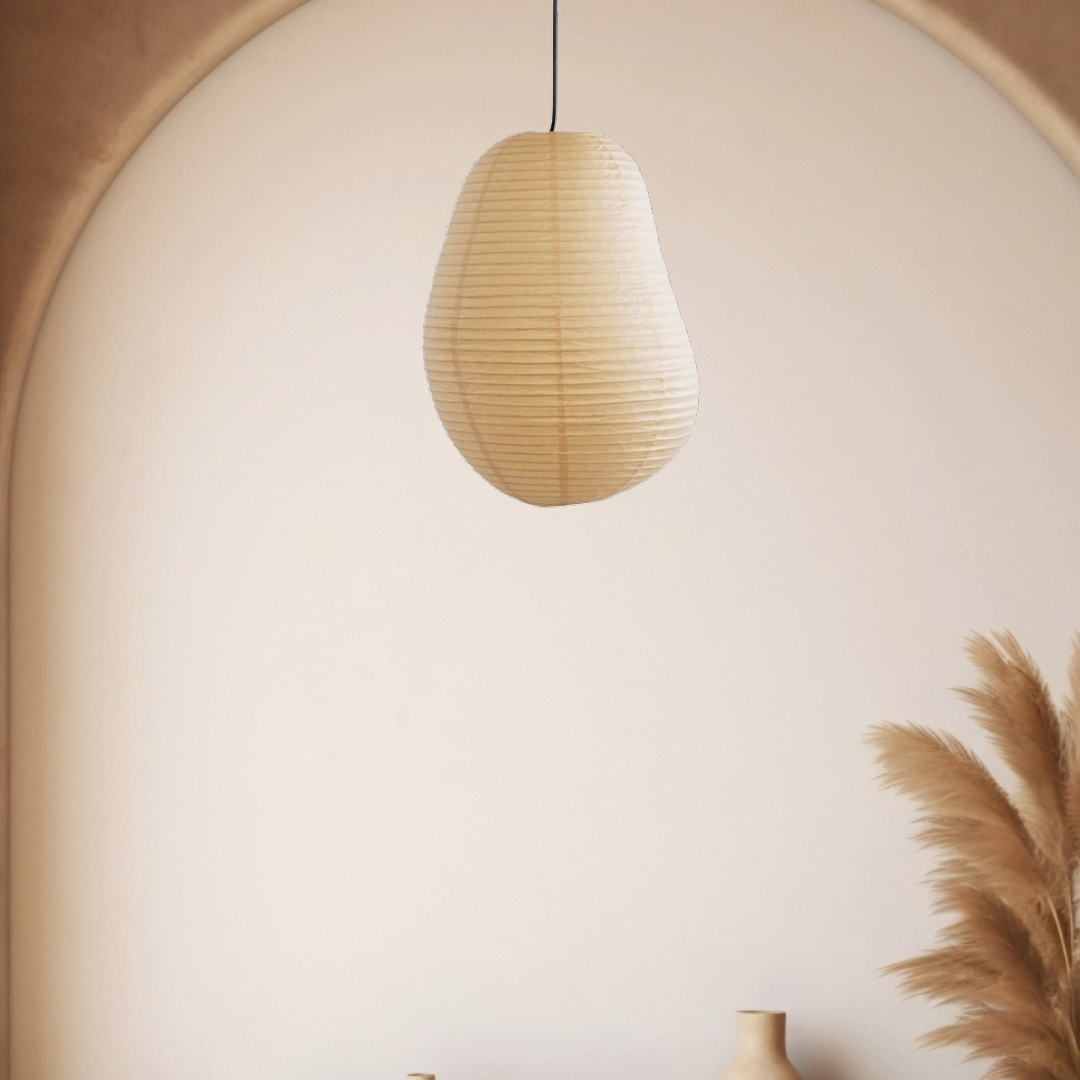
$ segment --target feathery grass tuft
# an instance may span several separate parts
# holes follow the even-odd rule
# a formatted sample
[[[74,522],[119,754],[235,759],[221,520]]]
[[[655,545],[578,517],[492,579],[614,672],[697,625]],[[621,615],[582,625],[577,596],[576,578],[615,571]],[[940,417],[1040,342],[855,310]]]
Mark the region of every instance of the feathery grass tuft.
[[[933,951],[889,967],[905,994],[922,996],[959,1010],[955,1020],[923,1037],[924,1046],[966,1046],[970,1058],[990,1061],[985,1080],[1078,1080],[1080,1076],[1080,965],[1077,904],[1080,864],[1080,637],[1076,638],[1069,670],[1070,694],[1058,710],[1039,671],[1011,634],[971,638],[967,651],[982,678],[977,687],[959,691],[1016,781],[1009,793],[997,783],[980,760],[956,739],[915,725],[882,724],[871,733],[884,785],[912,798],[920,808],[918,841],[940,857],[931,878],[936,910],[952,918]]]

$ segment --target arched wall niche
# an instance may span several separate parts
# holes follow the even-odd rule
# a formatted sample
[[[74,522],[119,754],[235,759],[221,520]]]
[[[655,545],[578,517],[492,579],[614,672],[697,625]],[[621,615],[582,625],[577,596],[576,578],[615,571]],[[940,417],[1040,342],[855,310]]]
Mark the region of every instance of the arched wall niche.
[[[2,583],[4,662],[0,740],[5,762],[0,781],[0,837],[6,838],[7,633],[6,629],[8,498],[13,440],[23,378],[41,318],[68,253],[105,189],[150,130],[193,85],[251,37],[304,2],[299,0],[112,0],[107,6],[85,0],[60,0],[45,6],[37,0],[13,0],[0,11],[0,229],[2,236],[0,317],[3,357],[0,375],[0,502],[4,506]],[[1066,0],[878,0],[884,6],[930,35],[984,76],[1034,124],[1080,177],[1080,8]],[[7,1077],[7,934],[0,932],[0,1077]],[[0,922],[6,926],[7,888],[6,840],[0,842]]]

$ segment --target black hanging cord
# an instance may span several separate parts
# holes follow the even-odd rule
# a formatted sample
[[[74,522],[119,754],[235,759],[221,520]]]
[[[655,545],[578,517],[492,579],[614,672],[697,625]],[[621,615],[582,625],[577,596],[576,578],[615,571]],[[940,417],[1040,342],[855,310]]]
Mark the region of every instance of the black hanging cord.
[[[552,112],[551,125],[549,131],[554,132],[556,123],[558,54],[558,0],[553,0],[553,38],[552,91]]]

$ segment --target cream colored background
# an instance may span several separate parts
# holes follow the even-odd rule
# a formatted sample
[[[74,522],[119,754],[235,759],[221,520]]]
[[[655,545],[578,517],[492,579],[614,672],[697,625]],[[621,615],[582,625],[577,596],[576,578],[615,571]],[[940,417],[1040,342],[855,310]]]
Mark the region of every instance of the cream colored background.
[[[967,630],[1012,627],[1058,679],[1080,608],[1080,303],[1080,185],[1036,134],[973,73],[903,22],[857,0],[563,4],[561,127],[598,127],[632,152],[649,184],[668,267],[698,356],[703,406],[687,449],[653,481],[602,505],[543,511],[511,502],[476,478],[442,433],[424,383],[419,337],[429,281],[458,188],[475,156],[508,132],[547,125],[547,5],[312,2],[252,42],[189,95],[121,173],[81,240],[53,301],[32,367],[17,446],[15,511],[15,1075],[18,1080],[368,1080],[428,1068],[442,1079],[713,1076],[731,1050],[734,1008],[788,1008],[793,1056],[809,1080],[975,1077],[979,1069],[910,1046],[934,1018],[874,972],[931,942],[905,806],[876,791],[861,734],[879,716],[964,725],[948,687],[968,678],[958,646]]]

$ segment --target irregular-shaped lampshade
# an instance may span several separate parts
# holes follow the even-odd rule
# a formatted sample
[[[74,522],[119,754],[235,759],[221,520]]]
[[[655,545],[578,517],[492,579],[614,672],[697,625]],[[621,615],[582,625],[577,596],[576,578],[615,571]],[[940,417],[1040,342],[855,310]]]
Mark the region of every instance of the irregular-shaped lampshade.
[[[434,278],[425,322],[424,347],[426,370],[437,410],[454,444],[479,473],[499,489],[527,503],[561,505],[603,499],[645,480],[670,460],[685,442],[696,414],[698,387],[694,358],[663,261],[646,188],[636,164],[618,144],[596,131],[517,134],[493,146],[474,165],[458,198]]]

